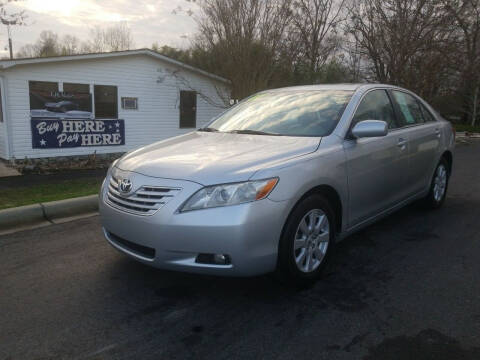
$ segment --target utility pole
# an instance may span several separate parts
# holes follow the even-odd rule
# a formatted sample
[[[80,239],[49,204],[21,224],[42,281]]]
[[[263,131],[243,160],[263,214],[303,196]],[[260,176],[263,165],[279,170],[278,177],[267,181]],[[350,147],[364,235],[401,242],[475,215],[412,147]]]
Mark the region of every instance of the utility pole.
[[[7,24],[8,37],[9,51],[10,55],[10,59],[13,59],[13,48],[11,34],[11,29],[10,24]]]

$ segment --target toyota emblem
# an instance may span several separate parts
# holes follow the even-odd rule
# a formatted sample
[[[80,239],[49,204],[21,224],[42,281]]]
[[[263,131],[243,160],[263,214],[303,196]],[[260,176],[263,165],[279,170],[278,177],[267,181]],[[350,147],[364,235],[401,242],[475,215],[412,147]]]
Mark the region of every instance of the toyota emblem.
[[[125,179],[120,180],[119,185],[119,189],[121,193],[126,194],[130,192],[132,188],[132,183],[130,179],[125,178]]]

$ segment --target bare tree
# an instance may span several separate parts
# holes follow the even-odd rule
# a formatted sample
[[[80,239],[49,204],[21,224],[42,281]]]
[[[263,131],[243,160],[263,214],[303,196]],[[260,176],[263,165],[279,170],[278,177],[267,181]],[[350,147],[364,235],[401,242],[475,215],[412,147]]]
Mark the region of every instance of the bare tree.
[[[181,70],[164,70],[165,78],[170,78],[175,84],[178,90],[177,93],[177,100],[175,106],[176,107],[180,98],[180,91],[187,89],[196,92],[199,97],[204,101],[210,105],[215,107],[224,109],[230,107],[230,92],[226,86],[213,85],[214,89],[214,92],[207,92],[194,84],[193,85],[188,76],[184,76]]]
[[[111,51],[115,51],[128,50],[134,48],[134,42],[132,34],[130,29],[125,21],[112,26],[107,28],[104,32],[104,41],[107,47]]]
[[[58,40],[58,35],[51,31],[42,31],[39,36],[38,40],[33,44],[28,44],[22,47],[17,53],[17,57],[21,58],[34,57],[44,57],[55,56],[60,55],[60,50]]]
[[[343,52],[345,65],[348,70],[350,74],[350,81],[355,82],[360,82],[365,78],[363,77],[364,71],[363,66],[362,66],[365,62],[362,57],[360,50],[359,43],[356,37],[346,32],[343,37],[340,48]]]
[[[464,113],[466,113],[472,126],[474,126],[478,117],[480,102],[480,0],[443,0],[443,5],[448,15],[452,17],[459,32],[458,40],[460,45],[457,49],[458,54],[457,59],[459,65],[458,69],[460,82],[458,89],[465,102]]]
[[[45,57],[65,55],[72,55],[78,53],[80,47],[78,39],[74,36],[66,35],[59,40],[59,36],[55,33],[51,31],[42,31],[34,44],[28,44],[22,47],[17,53],[17,57],[21,58],[32,57]]]
[[[29,58],[38,57],[37,50],[36,46],[33,44],[28,44],[23,46],[22,46],[15,56],[18,58]]]
[[[92,53],[103,52],[107,51],[104,40],[104,31],[101,27],[97,25],[89,31],[89,40],[82,45],[82,52],[87,53]]]
[[[70,35],[66,34],[68,35],[63,36],[59,45],[59,49],[60,55],[71,55],[78,54],[81,50],[81,43],[79,39],[77,37]]]
[[[37,43],[37,49],[38,57],[43,57],[56,56],[59,54],[58,41],[58,35],[51,31],[42,31],[40,34],[39,39]]]
[[[17,57],[21,58],[38,57],[43,57],[67,55],[73,55],[81,52],[81,44],[78,38],[67,34],[61,38],[55,33],[51,31],[42,31],[34,44],[28,44],[22,47],[17,53]]]
[[[349,7],[350,20],[347,26],[348,33],[353,36],[359,52],[369,64],[370,79],[404,86],[414,90],[428,98],[433,98],[439,91],[450,75],[449,71],[451,64],[452,25],[442,8],[437,0],[353,0]]]
[[[126,22],[122,22],[110,27],[104,28],[97,26],[90,30],[90,39],[82,46],[83,52],[89,53],[98,52],[106,52],[127,50],[132,49],[135,45],[131,31]]]
[[[346,0],[294,0],[293,5],[294,13],[293,18],[293,30],[297,33],[300,53],[300,58],[307,63],[310,81],[316,82],[315,75],[326,62],[335,52],[338,48],[339,44],[337,33],[337,28],[345,19],[342,13]]]
[[[276,68],[283,45],[287,27],[291,20],[291,0],[202,0],[200,4],[201,13],[197,19],[199,34],[195,42],[193,52],[199,56],[204,67],[232,80],[233,86],[233,97],[242,98],[257,90],[267,88],[275,74]]]

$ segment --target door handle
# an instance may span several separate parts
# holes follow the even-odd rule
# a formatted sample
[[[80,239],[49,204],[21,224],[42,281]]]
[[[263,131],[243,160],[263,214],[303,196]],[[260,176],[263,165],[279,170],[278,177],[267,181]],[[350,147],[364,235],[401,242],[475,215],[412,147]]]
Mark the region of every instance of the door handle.
[[[405,138],[402,138],[398,139],[398,141],[397,145],[400,149],[400,151],[402,151],[406,149],[407,147],[407,140],[403,139]]]
[[[441,133],[439,128],[436,128],[435,131],[436,136],[439,138],[441,137]]]

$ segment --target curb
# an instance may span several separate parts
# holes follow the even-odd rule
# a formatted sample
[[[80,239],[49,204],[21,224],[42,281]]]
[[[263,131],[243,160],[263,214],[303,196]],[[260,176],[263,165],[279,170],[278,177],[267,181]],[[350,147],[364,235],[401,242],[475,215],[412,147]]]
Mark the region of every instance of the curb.
[[[460,139],[467,138],[480,138],[480,133],[462,132],[457,132],[456,134],[456,138],[462,138]]]
[[[0,210],[0,235],[11,233],[28,228],[32,228],[45,225],[65,222],[71,219],[95,214],[98,210],[98,195],[92,195],[90,196],[80,197],[69,199],[31,205],[24,206],[2,210]]]

